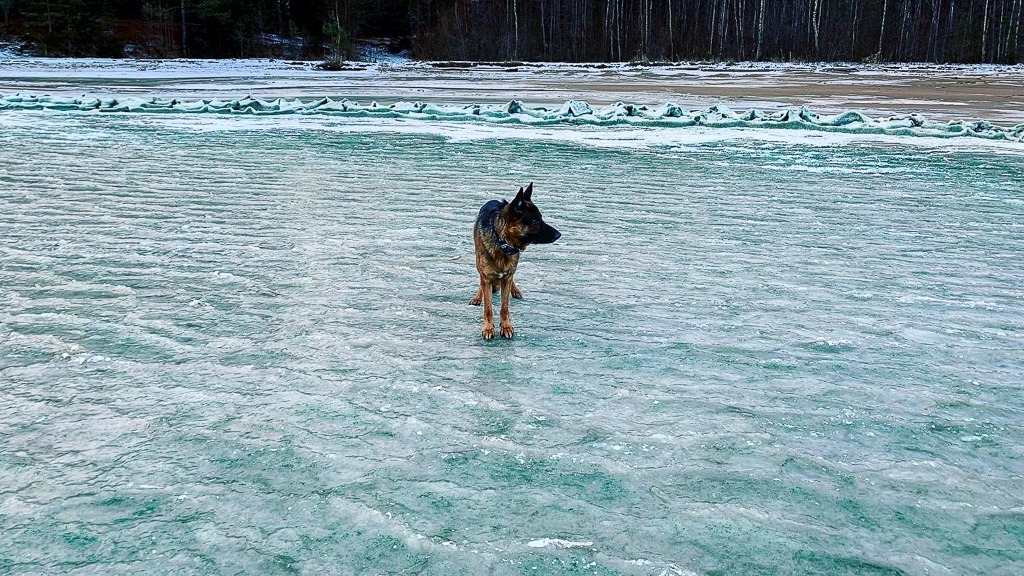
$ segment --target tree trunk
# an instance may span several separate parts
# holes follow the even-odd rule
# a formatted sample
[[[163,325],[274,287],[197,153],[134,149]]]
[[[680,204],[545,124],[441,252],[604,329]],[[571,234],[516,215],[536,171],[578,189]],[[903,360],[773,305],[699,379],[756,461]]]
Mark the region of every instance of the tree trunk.
[[[540,5],[540,23],[542,42],[542,54],[545,59],[550,59],[548,55],[548,42],[544,27],[545,27],[545,12],[544,8],[546,3],[544,0],[541,0]]]
[[[650,22],[652,14],[652,4],[651,0],[646,0],[647,5],[645,12],[645,34],[644,55],[645,59],[650,59],[650,54],[649,50],[650,46]]]
[[[813,0],[812,10],[811,19],[812,17],[813,35],[815,58],[820,60],[819,28],[820,29],[821,0]]]
[[[988,22],[989,0],[985,0],[983,20],[981,50],[981,59],[982,63],[985,63],[987,58],[987,40]]]
[[[722,9],[722,13],[719,19],[719,32],[720,30],[719,49],[720,53],[724,55],[728,28],[728,7],[727,0],[721,0]]]
[[[931,0],[931,23],[929,32],[928,49],[928,58],[932,61],[938,61],[937,55],[938,51],[938,33],[940,26],[940,0]]]
[[[668,0],[668,21],[669,43],[669,60],[675,62],[674,34],[673,29],[673,17],[672,8],[673,0]]]
[[[518,59],[519,55],[519,24],[518,15],[517,0],[513,0],[514,28],[514,59]]]
[[[856,57],[856,46],[858,23],[859,14],[858,9],[858,3],[852,3],[852,9],[853,13],[852,16],[851,37],[850,50],[847,59],[853,61]]]
[[[1004,14],[1005,0],[998,0],[999,12],[998,19],[995,19],[995,14],[993,14],[994,18],[995,32],[995,50],[994,61],[1001,61],[1003,52],[1003,41],[1004,19]]]
[[[616,18],[617,54],[617,60],[622,62],[622,12],[623,0],[617,0],[616,4],[617,14]]]
[[[182,53],[183,57],[188,57],[187,38],[187,31],[185,0],[181,0],[180,4],[181,22],[181,31]]]
[[[708,51],[708,58],[714,58],[714,45],[716,26],[716,22],[718,11],[718,2],[712,2],[712,15],[709,33],[709,39],[710,39]]]
[[[757,40],[755,54],[755,60],[761,60],[762,56],[763,43],[764,27],[765,0],[760,0],[757,29]]]
[[[881,25],[878,44],[877,57],[880,61],[882,51],[883,43],[885,35],[885,30],[886,18],[887,12],[888,0],[884,0],[883,4]]]
[[[899,34],[899,41],[897,51],[898,57],[902,60],[906,60],[906,41],[908,38],[906,27],[909,19],[910,7],[910,0],[904,0],[903,5]]]
[[[746,59],[744,27],[745,14],[744,9],[745,3],[741,0],[736,0],[735,15],[737,42],[736,54],[738,59],[742,60]]]
[[[955,0],[951,0],[950,5],[947,22],[947,28],[946,37],[943,46],[942,53],[943,59],[945,59],[946,49],[949,47],[952,40],[953,25],[954,21],[953,19]]]
[[[1014,23],[1014,41],[1013,54],[1019,62],[1021,54],[1016,50],[1020,50],[1021,40],[1021,0],[1017,0],[1017,18]]]

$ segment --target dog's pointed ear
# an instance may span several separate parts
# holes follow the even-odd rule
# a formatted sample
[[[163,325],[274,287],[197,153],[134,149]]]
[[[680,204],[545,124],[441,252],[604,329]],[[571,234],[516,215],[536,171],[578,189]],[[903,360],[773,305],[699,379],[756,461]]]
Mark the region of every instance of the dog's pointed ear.
[[[524,199],[524,191],[521,186],[517,194],[511,203],[512,207],[517,210],[521,209],[521,205]]]
[[[532,196],[533,190],[533,183],[531,182],[527,187],[525,190],[524,196],[524,200],[530,201]]]

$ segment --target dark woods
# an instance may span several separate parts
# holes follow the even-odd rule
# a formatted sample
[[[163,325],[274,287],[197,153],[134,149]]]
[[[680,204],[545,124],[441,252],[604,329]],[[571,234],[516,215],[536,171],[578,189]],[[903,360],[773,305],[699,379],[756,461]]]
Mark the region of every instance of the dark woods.
[[[0,0],[0,37],[25,41],[41,55],[177,57],[249,57],[272,56],[319,58],[334,53],[347,57],[356,34],[407,38],[410,32],[407,24],[408,0],[28,0]]]
[[[392,38],[391,50],[408,48],[414,58],[453,60],[635,61],[722,60],[904,61],[1017,63],[1024,59],[1021,31],[1022,0],[0,0],[4,36],[28,41],[38,53],[52,55],[239,57],[350,58],[355,39],[373,37]]]
[[[1022,0],[489,0],[412,1],[410,16],[417,52],[424,57],[442,59],[613,61],[744,60],[1019,62],[1024,54],[1020,33]]]

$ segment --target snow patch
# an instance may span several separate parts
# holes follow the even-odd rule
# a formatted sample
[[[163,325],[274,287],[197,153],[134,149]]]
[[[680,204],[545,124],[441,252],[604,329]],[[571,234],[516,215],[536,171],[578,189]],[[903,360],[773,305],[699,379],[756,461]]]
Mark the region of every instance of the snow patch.
[[[22,44],[6,42],[0,42],[0,61],[22,58],[21,51],[23,45]]]
[[[408,50],[402,50],[396,51],[392,45],[393,39],[384,38],[367,40],[356,46],[359,62],[380,63],[392,66],[407,65],[410,61],[410,55]]]
[[[593,546],[593,542],[589,541],[570,541],[561,539],[549,538],[543,538],[529,541],[526,545],[532,548],[542,548],[549,547],[565,549],[576,548],[588,548]]]

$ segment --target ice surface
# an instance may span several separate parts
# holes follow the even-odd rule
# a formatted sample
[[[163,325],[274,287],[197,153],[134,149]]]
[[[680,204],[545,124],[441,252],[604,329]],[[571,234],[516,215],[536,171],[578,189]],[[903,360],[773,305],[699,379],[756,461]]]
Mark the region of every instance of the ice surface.
[[[26,109],[0,111],[0,573],[50,573],[805,574],[1014,574],[1022,571],[1024,374],[1024,156],[1017,141],[697,125],[682,128],[575,120],[621,109],[575,102],[564,107],[575,116],[545,125],[467,121],[466,109],[435,102],[427,114],[412,103],[354,117],[329,114],[205,114]],[[559,242],[527,251],[516,277],[526,297],[511,304],[517,339],[488,343],[479,338],[480,309],[466,304],[475,289],[470,231],[478,206],[531,181],[544,218],[564,233]],[[733,121],[725,108],[681,109]],[[535,118],[488,103],[478,111]],[[558,113],[560,105],[522,106],[539,115]]]

